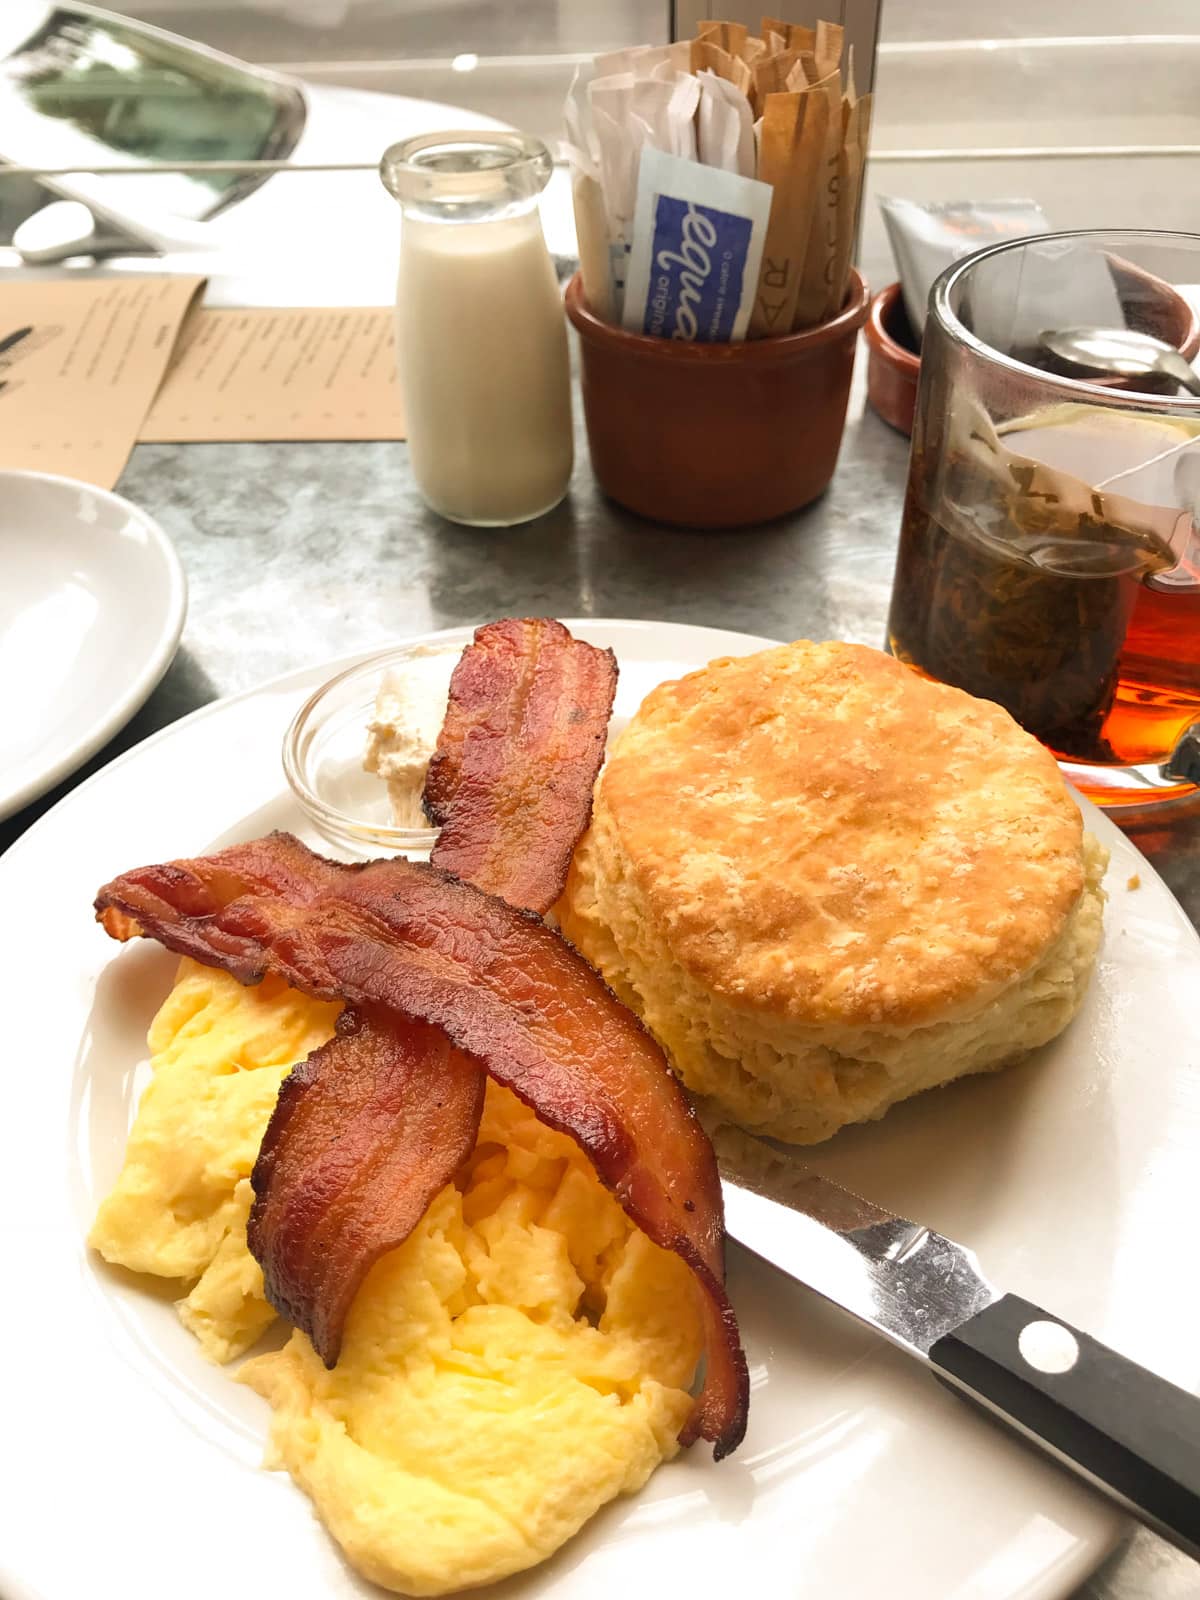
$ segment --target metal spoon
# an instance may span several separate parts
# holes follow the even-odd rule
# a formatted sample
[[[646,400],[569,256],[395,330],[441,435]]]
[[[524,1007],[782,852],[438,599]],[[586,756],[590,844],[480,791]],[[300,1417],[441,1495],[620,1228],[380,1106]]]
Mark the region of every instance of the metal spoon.
[[[1156,337],[1130,329],[1109,329],[1097,327],[1078,327],[1060,330],[1043,330],[1039,336],[1042,346],[1060,359],[1077,366],[1107,375],[1127,377],[1161,374],[1169,377],[1194,395],[1200,396],[1200,378],[1179,350]]]

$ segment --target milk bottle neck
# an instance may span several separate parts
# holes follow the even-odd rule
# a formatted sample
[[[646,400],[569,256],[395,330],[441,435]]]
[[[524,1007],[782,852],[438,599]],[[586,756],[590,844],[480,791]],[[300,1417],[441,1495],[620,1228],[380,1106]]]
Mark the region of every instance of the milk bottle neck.
[[[380,174],[385,187],[400,203],[406,219],[453,225],[474,225],[532,214],[552,172],[552,160],[543,143],[520,133],[499,131],[421,135],[388,148],[381,161]]]

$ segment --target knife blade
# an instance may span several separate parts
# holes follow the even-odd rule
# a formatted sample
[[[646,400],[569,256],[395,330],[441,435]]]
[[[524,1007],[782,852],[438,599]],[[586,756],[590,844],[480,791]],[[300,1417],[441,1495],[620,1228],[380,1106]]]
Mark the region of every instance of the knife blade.
[[[745,1248],[873,1329],[944,1381],[1101,1490],[1192,1557],[1200,1560],[1200,1399],[1113,1351],[1059,1317],[990,1283],[970,1248],[849,1192],[746,1135],[735,1163],[722,1162],[727,1234]],[[745,1157],[757,1145],[760,1160]]]

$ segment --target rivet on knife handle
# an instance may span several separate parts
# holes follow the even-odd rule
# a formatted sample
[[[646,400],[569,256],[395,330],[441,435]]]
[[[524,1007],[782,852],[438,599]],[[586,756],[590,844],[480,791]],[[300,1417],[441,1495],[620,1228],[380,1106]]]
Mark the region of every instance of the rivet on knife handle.
[[[1080,1331],[1015,1295],[1008,1293],[933,1343],[928,1356],[935,1370],[1123,1502],[1142,1519],[1193,1556],[1200,1556],[1200,1399],[1150,1373]]]

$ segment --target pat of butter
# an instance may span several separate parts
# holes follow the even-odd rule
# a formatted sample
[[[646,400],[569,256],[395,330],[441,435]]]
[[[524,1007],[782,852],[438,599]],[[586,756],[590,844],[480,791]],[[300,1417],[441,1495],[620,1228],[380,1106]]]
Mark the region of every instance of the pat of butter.
[[[458,652],[448,652],[444,646],[416,646],[402,671],[388,670],[381,679],[363,761],[364,769],[383,778],[387,784],[394,826],[406,829],[427,829],[430,825],[422,808],[421,797],[429,762],[435,749],[447,707],[449,675]]]

